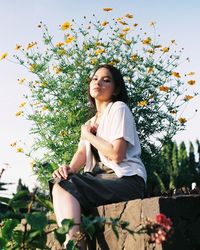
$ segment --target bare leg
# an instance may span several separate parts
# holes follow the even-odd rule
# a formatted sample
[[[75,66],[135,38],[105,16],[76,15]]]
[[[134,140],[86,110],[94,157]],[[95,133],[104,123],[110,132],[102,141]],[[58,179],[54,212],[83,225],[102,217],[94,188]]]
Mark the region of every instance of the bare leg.
[[[52,192],[53,197],[53,201],[54,211],[55,213],[58,226],[61,226],[61,223],[63,219],[74,219],[74,222],[80,224],[81,210],[80,205],[77,199],[57,184],[54,184]],[[72,239],[74,234],[79,231],[79,227],[80,226],[76,225],[72,227],[72,229],[68,232],[70,233],[66,236],[66,240],[65,245],[68,241]]]

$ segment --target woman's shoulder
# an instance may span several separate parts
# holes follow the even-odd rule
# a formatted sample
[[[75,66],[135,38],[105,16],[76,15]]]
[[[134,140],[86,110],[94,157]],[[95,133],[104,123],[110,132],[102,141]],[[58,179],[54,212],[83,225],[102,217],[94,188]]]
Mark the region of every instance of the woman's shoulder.
[[[113,110],[118,110],[116,109],[122,108],[129,109],[129,108],[126,103],[125,103],[121,101],[118,101],[114,102],[112,106]]]

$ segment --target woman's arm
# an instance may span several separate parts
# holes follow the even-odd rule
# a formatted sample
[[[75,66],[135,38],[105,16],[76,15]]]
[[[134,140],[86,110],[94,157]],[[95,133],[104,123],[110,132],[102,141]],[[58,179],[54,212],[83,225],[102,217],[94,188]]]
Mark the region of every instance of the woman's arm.
[[[73,172],[78,172],[83,165],[85,165],[86,161],[86,150],[85,145],[79,145],[77,150],[72,159],[69,165],[70,171]]]
[[[62,178],[66,179],[67,178],[69,173],[71,173],[78,172],[83,165],[85,165],[86,161],[86,149],[84,145],[79,145],[77,150],[72,159],[69,165],[64,165],[66,164],[61,165],[58,169],[53,172],[52,176],[55,178],[55,177]]]
[[[120,138],[115,140],[111,143],[107,141],[100,137],[94,135],[90,132],[91,130],[91,124],[89,123],[85,125],[82,125],[81,130],[81,137],[87,140],[98,150],[105,156],[111,160],[115,161],[113,162],[119,163],[124,159],[127,149],[127,144],[126,140],[123,139],[125,138]]]

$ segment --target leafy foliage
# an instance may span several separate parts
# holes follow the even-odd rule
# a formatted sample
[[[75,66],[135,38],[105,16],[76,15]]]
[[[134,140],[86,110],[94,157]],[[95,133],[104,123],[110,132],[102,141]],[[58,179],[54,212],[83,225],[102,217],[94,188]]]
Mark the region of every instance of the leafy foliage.
[[[26,118],[34,122],[30,132],[36,136],[33,148],[34,153],[38,150],[44,149],[43,156],[37,159],[33,169],[42,183],[46,182],[52,171],[57,168],[57,164],[70,161],[78,142],[80,133],[80,127],[91,115],[87,95],[89,78],[94,68],[100,64],[111,64],[119,68],[124,76],[130,99],[129,105],[134,116],[143,149],[142,156],[151,180],[154,170],[154,163],[161,145],[175,134],[179,130],[183,129],[187,119],[181,116],[182,107],[198,93],[189,94],[195,81],[191,79],[192,71],[187,76],[183,76],[176,70],[180,63],[182,50],[178,51],[174,39],[167,44],[162,46],[155,31],[155,24],[151,23],[152,29],[151,35],[144,32],[134,20],[132,15],[126,15],[109,21],[98,20],[95,15],[91,21],[84,17],[84,24],[78,25],[74,20],[65,23],[61,26],[62,38],[60,42],[55,42],[46,25],[40,22],[39,27],[43,33],[43,47],[36,42],[31,42],[24,48],[18,44],[16,48],[20,54],[14,55],[18,62],[34,75],[34,80],[27,82],[24,78],[18,81],[22,84],[27,84],[30,91],[29,95],[25,96],[29,105],[24,111],[25,104],[21,105],[21,109],[16,115],[26,114]]]
[[[154,175],[158,180],[160,188],[159,192],[154,195],[160,195],[160,189],[162,194],[163,193],[170,190],[177,189],[183,187],[187,187],[191,190],[191,185],[194,181],[199,187],[200,183],[200,170],[199,165],[200,157],[196,162],[195,158],[194,145],[190,141],[188,152],[184,142],[181,142],[179,147],[175,141],[169,140],[163,147],[161,151],[160,156],[157,163],[158,164],[155,173],[154,171]],[[197,139],[197,147],[199,141]]]
[[[0,210],[0,249],[23,249],[21,250],[49,249],[47,238],[48,234],[53,234],[62,246],[65,240],[66,235],[73,226],[74,225],[74,221],[70,219],[64,219],[62,222],[62,226],[58,228],[55,224],[56,222],[50,218],[49,213],[53,209],[49,210],[49,203],[43,201],[50,199],[36,190],[34,192],[30,192],[27,190],[19,190],[11,199],[5,199],[1,196],[0,199],[10,208],[5,211]],[[125,221],[120,220],[120,218],[105,218],[91,215],[87,216],[83,215],[80,226],[80,232],[75,235],[75,239],[69,241],[66,247],[67,250],[77,250],[77,247],[81,240],[85,239],[87,235],[91,240],[95,233],[95,232],[107,225],[111,228],[116,237],[119,238],[119,229],[125,230],[132,235],[139,234],[147,234],[150,236],[151,242],[155,242],[157,236],[157,231],[161,229],[161,224],[148,221],[134,230],[129,228],[129,223]],[[171,223],[170,226],[166,232],[166,236],[171,227]],[[47,203],[48,207],[43,205]],[[165,240],[164,238],[160,243]],[[155,240],[152,240],[154,236]]]

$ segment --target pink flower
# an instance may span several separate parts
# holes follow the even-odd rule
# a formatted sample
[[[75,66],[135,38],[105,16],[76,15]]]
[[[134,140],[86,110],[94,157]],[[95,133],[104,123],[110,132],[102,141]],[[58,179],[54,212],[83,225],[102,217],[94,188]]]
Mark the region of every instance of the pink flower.
[[[170,218],[168,218],[163,214],[158,214],[156,217],[156,222],[168,231],[170,230],[172,226],[172,222]]]

